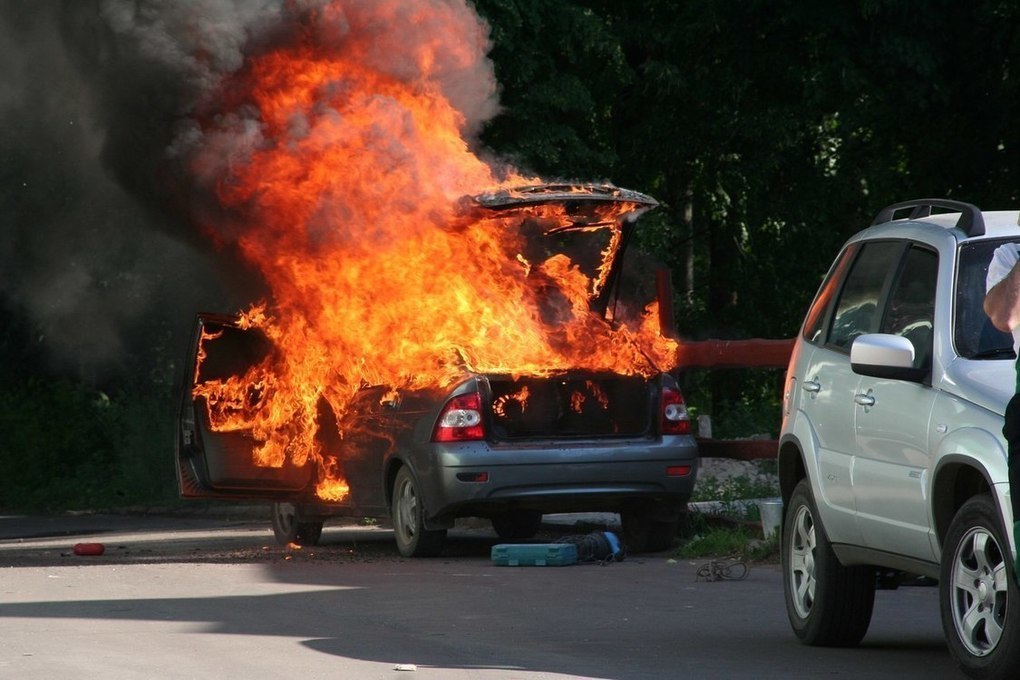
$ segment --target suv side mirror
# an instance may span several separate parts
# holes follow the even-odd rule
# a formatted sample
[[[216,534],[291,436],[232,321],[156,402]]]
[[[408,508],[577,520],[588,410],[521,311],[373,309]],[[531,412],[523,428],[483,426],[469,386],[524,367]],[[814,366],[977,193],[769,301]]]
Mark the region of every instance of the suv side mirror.
[[[908,338],[898,335],[874,333],[862,335],[856,338],[851,346],[850,361],[852,370],[858,374],[871,377],[897,379],[921,383],[927,375],[928,369],[914,367],[915,348]]]

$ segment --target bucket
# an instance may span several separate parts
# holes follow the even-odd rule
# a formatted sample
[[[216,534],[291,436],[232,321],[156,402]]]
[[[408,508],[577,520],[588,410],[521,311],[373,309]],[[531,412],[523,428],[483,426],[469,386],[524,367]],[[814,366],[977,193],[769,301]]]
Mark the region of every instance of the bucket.
[[[764,538],[768,539],[779,532],[782,521],[782,511],[783,509],[782,498],[772,498],[759,500],[758,505]]]

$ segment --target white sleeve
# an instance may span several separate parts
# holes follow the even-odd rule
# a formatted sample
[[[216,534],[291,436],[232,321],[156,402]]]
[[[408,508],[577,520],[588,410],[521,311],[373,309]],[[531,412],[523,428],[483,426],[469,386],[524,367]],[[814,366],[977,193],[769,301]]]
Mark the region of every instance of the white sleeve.
[[[1020,259],[1017,244],[1011,243],[1007,243],[997,248],[994,252],[988,267],[986,281],[986,292],[1005,278]]]

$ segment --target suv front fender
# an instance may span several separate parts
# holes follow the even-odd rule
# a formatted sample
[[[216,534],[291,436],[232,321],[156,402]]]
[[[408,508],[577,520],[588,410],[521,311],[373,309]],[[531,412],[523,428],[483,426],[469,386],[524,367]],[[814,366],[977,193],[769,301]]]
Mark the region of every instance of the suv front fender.
[[[1013,523],[1006,464],[1007,456],[1003,439],[986,429],[977,427],[967,427],[955,430],[947,435],[938,445],[933,455],[935,461],[930,488],[932,527],[936,552],[940,554],[943,541],[950,524],[957,511],[969,498],[977,494],[987,492],[992,494],[1007,528]],[[1006,531],[1012,543],[1012,531]],[[1012,549],[1016,552],[1017,546],[1013,544]]]

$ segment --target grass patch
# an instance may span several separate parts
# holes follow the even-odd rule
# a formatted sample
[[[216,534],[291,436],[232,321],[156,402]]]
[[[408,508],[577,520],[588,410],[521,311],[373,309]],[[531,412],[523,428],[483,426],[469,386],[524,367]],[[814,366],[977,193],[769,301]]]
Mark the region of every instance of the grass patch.
[[[742,475],[721,479],[708,475],[698,478],[691,500],[692,502],[705,501],[718,501],[729,505],[746,499],[769,498],[779,495],[778,478],[763,471],[758,475],[753,477],[749,475]],[[759,461],[759,463],[774,463],[774,461]]]
[[[22,383],[0,386],[0,428],[6,434],[0,441],[0,509],[9,512],[57,512],[69,510],[99,510],[176,502],[177,496],[173,465],[174,418],[168,395],[125,390],[111,395],[68,381],[31,379]]]
[[[693,536],[678,547],[671,556],[676,559],[690,559],[712,557],[726,557],[749,562],[774,562],[779,560],[779,544],[778,535],[774,534],[767,539],[763,539],[760,532],[744,526],[727,526],[717,525]]]
[[[731,527],[717,526],[706,531],[695,535],[676,550],[673,556],[679,558],[697,558],[711,556],[729,556],[742,555],[747,549],[748,544],[754,537],[749,529],[741,527]]]
[[[683,541],[671,556],[677,559],[687,559],[713,557],[726,557],[751,562],[778,562],[780,548],[778,534],[763,539],[760,512],[757,504],[750,500],[779,496],[778,480],[767,465],[775,461],[760,461],[758,475],[741,475],[719,479],[710,475],[698,479],[692,501],[710,501],[717,504],[710,513],[692,509],[688,514],[682,531]]]

